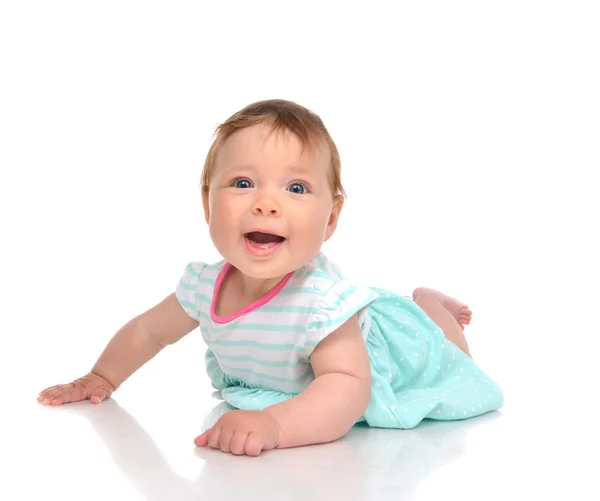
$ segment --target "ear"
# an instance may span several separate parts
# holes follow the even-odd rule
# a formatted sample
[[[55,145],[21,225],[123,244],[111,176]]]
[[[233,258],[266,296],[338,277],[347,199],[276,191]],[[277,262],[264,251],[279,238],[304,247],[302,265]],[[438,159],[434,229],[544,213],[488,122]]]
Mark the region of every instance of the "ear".
[[[202,200],[206,223],[208,224],[210,219],[209,198],[209,188],[206,186],[202,186],[202,190],[201,192],[202,196]]]
[[[344,202],[344,197],[341,195],[336,195],[333,200],[333,205],[328,221],[325,234],[324,241],[327,241],[333,234],[336,230],[339,218]]]

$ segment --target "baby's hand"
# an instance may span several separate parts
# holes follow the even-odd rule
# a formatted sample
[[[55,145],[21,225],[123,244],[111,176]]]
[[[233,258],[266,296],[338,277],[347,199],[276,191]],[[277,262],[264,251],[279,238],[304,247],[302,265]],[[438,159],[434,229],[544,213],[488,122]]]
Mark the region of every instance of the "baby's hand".
[[[91,372],[86,375],[70,383],[50,387],[42,391],[37,398],[38,402],[47,405],[60,405],[66,403],[75,402],[86,399],[90,399],[92,403],[99,403],[110,396],[114,391],[112,384],[104,378]]]
[[[270,450],[278,446],[280,432],[278,423],[272,416],[263,411],[246,411],[236,410],[227,413],[220,417],[213,427],[194,439],[196,446],[203,447],[208,446],[238,455],[258,456],[261,451]]]

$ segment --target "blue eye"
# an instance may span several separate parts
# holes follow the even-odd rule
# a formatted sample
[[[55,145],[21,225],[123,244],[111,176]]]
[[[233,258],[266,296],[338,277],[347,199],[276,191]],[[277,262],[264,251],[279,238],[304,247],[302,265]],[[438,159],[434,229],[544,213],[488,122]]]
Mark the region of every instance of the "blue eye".
[[[246,179],[240,179],[235,182],[235,187],[238,188],[252,188],[252,183]]]
[[[308,191],[304,185],[299,183],[293,183],[288,187],[288,191],[289,191],[296,194],[304,194]]]

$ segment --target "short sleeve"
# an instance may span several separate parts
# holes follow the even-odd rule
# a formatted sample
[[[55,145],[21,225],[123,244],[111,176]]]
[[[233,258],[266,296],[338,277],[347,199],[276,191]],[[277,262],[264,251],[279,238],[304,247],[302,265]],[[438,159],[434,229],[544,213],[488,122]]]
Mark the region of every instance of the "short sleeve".
[[[307,327],[307,336],[305,344],[305,354],[310,357],[314,349],[324,338],[343,324],[354,314],[358,314],[359,325],[362,326],[368,307],[378,299],[379,295],[369,288],[357,285],[349,281],[343,280],[335,283],[323,297],[311,315]]]
[[[176,297],[179,303],[187,314],[196,321],[200,321],[199,314],[199,309],[197,306],[196,298],[198,281],[203,270],[206,265],[200,262],[192,262],[187,265],[181,278],[176,288]]]

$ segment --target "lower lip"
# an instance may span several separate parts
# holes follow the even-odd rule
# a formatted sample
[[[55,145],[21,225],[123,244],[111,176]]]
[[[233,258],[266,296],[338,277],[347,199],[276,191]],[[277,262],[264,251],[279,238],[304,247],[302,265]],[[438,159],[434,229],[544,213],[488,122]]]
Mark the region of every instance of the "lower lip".
[[[246,247],[251,254],[258,257],[266,257],[272,255],[275,251],[281,247],[285,240],[277,243],[271,244],[262,244],[256,243],[252,241],[246,237],[244,237]]]

